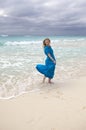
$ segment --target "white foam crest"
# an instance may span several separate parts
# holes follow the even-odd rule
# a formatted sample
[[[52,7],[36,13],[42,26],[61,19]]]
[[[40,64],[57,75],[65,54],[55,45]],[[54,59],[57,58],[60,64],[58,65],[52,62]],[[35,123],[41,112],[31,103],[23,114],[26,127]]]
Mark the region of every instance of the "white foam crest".
[[[15,97],[21,94],[21,93],[25,93],[28,89],[28,91],[31,90],[33,89],[29,87],[33,85],[33,77],[32,79],[29,75],[29,77],[27,76],[26,75],[24,79],[22,75],[21,77],[21,75],[17,77],[13,75],[5,75],[7,74],[3,75],[3,78],[2,77],[0,84],[1,82],[0,89],[0,97],[4,99],[5,98],[9,99],[10,98]],[[4,80],[2,79],[4,78]]]
[[[63,48],[64,46],[67,47],[86,47],[86,40],[79,40],[77,39],[73,41],[71,40],[67,41],[63,40],[62,43],[64,44],[61,44]]]
[[[0,35],[2,37],[8,37],[8,35],[2,35],[4,34]]]
[[[85,41],[86,39],[82,38],[81,39],[77,39],[77,41]]]
[[[5,42],[5,45],[12,45],[13,46],[18,45],[22,45],[35,44],[33,43],[37,44],[42,43],[42,41],[9,41]]]
[[[57,43],[62,40],[51,40],[52,43]]]
[[[85,41],[86,39],[86,38],[79,38],[75,39],[63,39],[64,42],[70,42],[81,41]]]
[[[64,39],[63,42],[72,42],[76,41],[76,39]]]
[[[4,68],[2,69],[6,68],[11,67],[19,67],[23,65],[24,64],[20,62],[16,62],[12,63],[10,61],[4,60],[1,59],[0,64],[0,68]]]

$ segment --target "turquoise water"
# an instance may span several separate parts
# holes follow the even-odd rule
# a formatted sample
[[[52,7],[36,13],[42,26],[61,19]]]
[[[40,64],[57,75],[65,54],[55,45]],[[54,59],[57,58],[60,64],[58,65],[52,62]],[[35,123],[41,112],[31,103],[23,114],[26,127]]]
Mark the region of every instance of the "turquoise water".
[[[40,36],[0,36],[0,97],[3,98],[7,98],[14,97],[20,94],[25,92],[36,91],[40,91],[41,89],[40,85],[37,84],[40,83],[42,79],[42,75],[40,73],[39,74],[35,68],[36,64],[40,63],[43,64],[44,64],[45,56],[43,51],[42,42],[45,37],[44,36],[38,37]],[[65,80],[73,79],[77,78],[81,76],[86,76],[86,37],[67,37],[61,36],[63,37],[57,36],[48,36],[51,40],[51,44],[55,54],[57,61],[57,63],[55,75],[54,79],[53,79],[55,83],[62,82],[67,81]]]

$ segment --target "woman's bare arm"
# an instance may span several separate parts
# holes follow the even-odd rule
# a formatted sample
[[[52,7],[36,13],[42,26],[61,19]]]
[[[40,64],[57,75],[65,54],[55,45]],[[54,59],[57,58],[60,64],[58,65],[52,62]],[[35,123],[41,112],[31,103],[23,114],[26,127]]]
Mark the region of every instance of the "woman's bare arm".
[[[52,57],[50,54],[51,53],[48,53],[48,57],[56,64],[56,62]]]

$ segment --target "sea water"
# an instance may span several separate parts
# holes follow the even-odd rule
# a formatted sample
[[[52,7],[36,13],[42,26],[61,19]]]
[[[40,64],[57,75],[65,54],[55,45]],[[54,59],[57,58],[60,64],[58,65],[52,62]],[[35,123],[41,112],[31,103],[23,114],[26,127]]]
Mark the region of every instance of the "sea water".
[[[36,70],[35,66],[40,63],[40,64],[44,64],[45,63],[45,59],[46,57],[43,51],[43,47],[42,42],[46,37],[42,36],[6,36],[2,35],[1,37],[0,35],[0,98],[9,99],[7,98],[15,97],[23,93],[27,92],[36,91],[40,91],[41,89],[40,85],[43,76]],[[54,51],[55,56],[57,61],[55,73],[55,77],[54,77],[53,81],[58,84],[58,82],[65,82],[63,81],[74,79],[82,76],[86,76],[86,37],[73,37],[53,36],[49,36],[47,37],[51,39],[51,45]]]

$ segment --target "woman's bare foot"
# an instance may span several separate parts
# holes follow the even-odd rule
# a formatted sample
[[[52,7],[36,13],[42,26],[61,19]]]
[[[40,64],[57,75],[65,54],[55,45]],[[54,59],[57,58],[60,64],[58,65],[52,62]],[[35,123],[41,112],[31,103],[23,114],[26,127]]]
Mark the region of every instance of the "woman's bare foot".
[[[52,84],[54,83],[50,80],[52,79],[48,79],[48,83]]]

